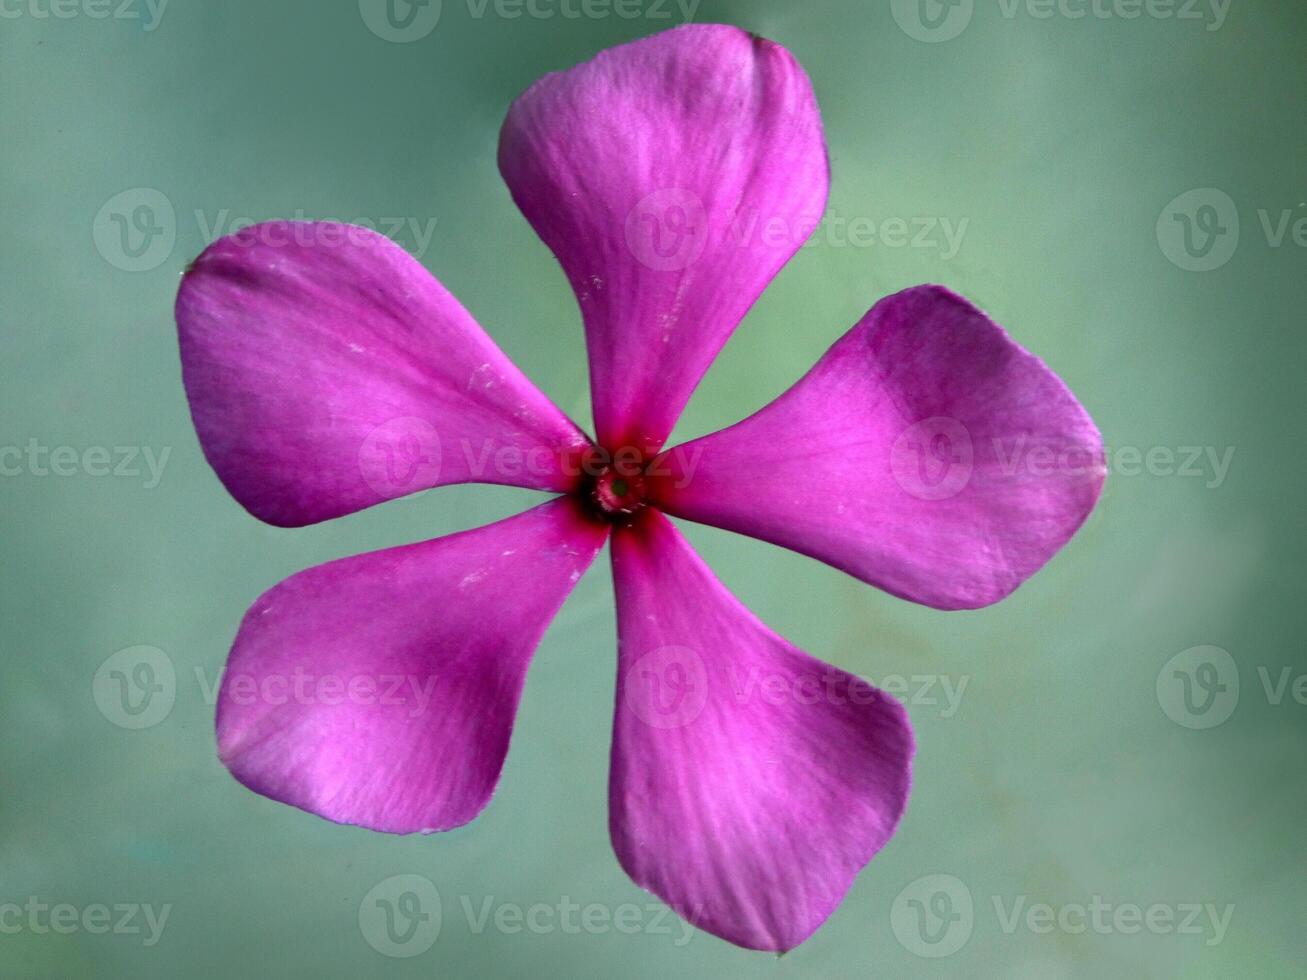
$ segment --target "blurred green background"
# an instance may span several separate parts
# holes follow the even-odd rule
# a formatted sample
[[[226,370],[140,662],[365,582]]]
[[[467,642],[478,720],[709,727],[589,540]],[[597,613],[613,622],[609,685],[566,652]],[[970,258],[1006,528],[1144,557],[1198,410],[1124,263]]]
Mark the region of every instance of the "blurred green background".
[[[306,0],[3,0],[0,4],[0,467],[0,910],[0,977],[908,977],[1299,977],[1304,963],[1304,681],[1302,389],[1307,301],[1307,7],[1273,0],[1005,0],[604,2],[447,0],[434,6]],[[780,393],[880,296],[917,282],[941,282],[974,298],[1068,381],[1104,431],[1113,472],[1100,507],[1066,550],[1009,600],[982,612],[945,614],[907,604],[782,549],[691,525],[687,532],[728,586],[776,630],[814,654],[883,684],[901,676],[920,743],[913,800],[900,831],[816,938],[779,960],[683,930],[620,872],[606,835],[606,783],[615,642],[607,561],[586,576],[544,641],[532,670],[502,784],[488,811],[469,828],[429,838],[396,838],[333,825],[244,791],[215,759],[212,694],[241,614],[261,591],[309,564],[489,523],[538,499],[529,492],[477,486],[443,489],[306,530],[263,527],[229,498],[201,456],[181,386],[172,305],[181,269],[210,240],[244,221],[286,216],[404,223],[396,237],[446,283],[545,392],[589,427],[583,343],[574,299],[554,261],[515,210],[495,168],[497,131],[510,99],[537,77],[683,19],[747,26],[790,47],[814,77],[835,168],[829,222],[777,281],[709,373],[676,435],[691,438],[735,421]],[[385,953],[360,920],[360,906],[420,875],[442,914],[438,939]],[[106,673],[145,659],[165,687],[150,714],[127,720],[103,694]],[[595,906],[590,929],[513,927],[513,908]],[[55,929],[34,902],[75,908]]]

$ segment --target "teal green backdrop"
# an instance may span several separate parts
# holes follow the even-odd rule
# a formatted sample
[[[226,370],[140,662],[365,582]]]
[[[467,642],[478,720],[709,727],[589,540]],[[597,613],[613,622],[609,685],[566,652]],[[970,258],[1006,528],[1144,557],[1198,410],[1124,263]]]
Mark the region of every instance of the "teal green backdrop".
[[[1300,976],[1304,960],[1304,676],[1302,379],[1307,341],[1307,6],[1270,0],[639,1],[461,0],[389,11],[369,0],[2,0],[0,21],[0,978],[347,977],[1208,978]],[[742,418],[786,388],[879,297],[917,282],[941,282],[975,299],[1066,379],[1104,431],[1112,471],[1102,503],[1065,552],[1003,604],[949,615],[896,600],[809,559],[723,532],[682,525],[723,581],[770,625],[811,653],[899,692],[919,734],[914,795],[900,831],[813,940],[778,960],[687,931],[622,874],[607,842],[606,787],[615,648],[611,579],[602,558],[570,599],[535,658],[500,790],[480,820],[444,836],[397,838],[334,825],[245,791],[215,759],[212,694],[241,614],[266,587],[314,563],[485,524],[521,509],[538,495],[482,485],[438,490],[317,527],[289,532],[258,524],[228,496],[201,456],[181,384],[172,306],[181,270],[211,239],[249,221],[280,216],[379,223],[456,293],[511,357],[567,411],[589,426],[583,342],[575,302],[558,267],[513,206],[494,164],[498,129],[510,100],[538,76],[684,19],[747,26],[791,48],[811,73],[824,113],[835,177],[828,221],[753,311],[706,378],[676,434],[694,437]],[[377,897],[410,892],[427,904],[424,932],[398,947],[376,930]],[[159,698],[139,716],[114,704],[112,673],[154,667]]]

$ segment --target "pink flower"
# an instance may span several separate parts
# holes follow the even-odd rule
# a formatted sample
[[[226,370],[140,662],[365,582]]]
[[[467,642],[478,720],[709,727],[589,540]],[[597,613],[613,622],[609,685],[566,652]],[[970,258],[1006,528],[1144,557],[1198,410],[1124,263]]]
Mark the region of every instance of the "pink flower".
[[[453,296],[408,255],[380,235],[346,225],[269,223],[216,242],[188,270],[176,305],[185,383],[204,452],[228,490],[256,517],[279,526],[303,526],[357,511],[400,494],[461,482],[511,483],[560,495],[515,518],[443,538],[333,562],[295,575],[260,597],[240,625],[220,694],[216,728],[222,760],[252,790],[330,819],[393,833],[436,832],[469,823],[488,803],[501,771],[528,662],[550,620],[610,538],[618,609],[618,680],[610,778],[610,836],[624,870],[698,926],[743,947],[784,951],[804,941],[834,911],[859,871],[893,835],[908,798],[913,739],[902,705],[858,678],[817,661],[772,632],[724,589],[665,514],[736,530],[818,558],[900,597],[942,609],[978,608],[1003,598],[1050,559],[1092,511],[1105,475],[1099,433],[1062,381],[967,301],[935,285],[884,298],[789,391],[742,423],[666,453],[663,444],[710,361],[805,236],[746,231],[748,227],[808,228],[824,209],[830,180],[821,123],[809,80],[785,48],[729,27],[693,25],[606,52],[588,64],[540,80],[513,105],[501,134],[500,168],[520,208],[566,269],[585,316],[597,436],[592,442],[506,358]]]

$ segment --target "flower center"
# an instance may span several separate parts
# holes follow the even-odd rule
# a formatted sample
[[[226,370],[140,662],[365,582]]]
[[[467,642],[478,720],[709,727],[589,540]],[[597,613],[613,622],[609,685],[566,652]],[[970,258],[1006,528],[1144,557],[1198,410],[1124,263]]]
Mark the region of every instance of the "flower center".
[[[646,506],[646,487],[644,478],[638,466],[620,463],[604,466],[589,477],[586,494],[588,503],[593,511],[602,519],[614,523],[626,522]]]

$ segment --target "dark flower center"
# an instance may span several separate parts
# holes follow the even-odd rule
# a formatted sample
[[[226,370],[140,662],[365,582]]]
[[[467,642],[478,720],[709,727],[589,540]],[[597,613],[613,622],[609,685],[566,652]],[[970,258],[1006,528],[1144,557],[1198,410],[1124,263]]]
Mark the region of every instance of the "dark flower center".
[[[625,523],[646,506],[646,485],[643,473],[643,459],[637,461],[632,455],[604,455],[604,457],[593,461],[595,465],[587,467],[583,496],[590,509],[599,519],[613,523]]]

